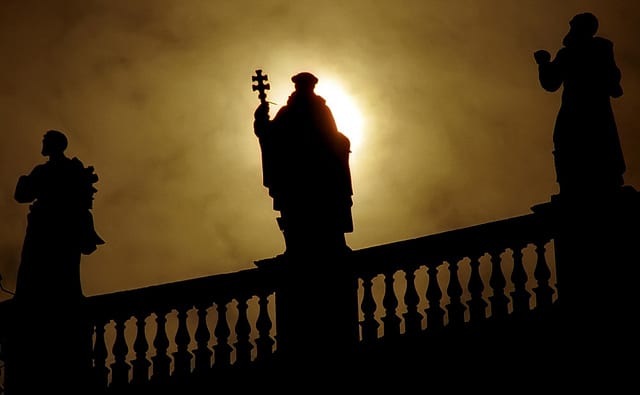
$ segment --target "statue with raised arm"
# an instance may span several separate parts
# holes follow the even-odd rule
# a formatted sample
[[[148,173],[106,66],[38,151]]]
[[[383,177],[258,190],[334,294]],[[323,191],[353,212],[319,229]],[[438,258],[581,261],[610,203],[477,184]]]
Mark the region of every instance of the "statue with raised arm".
[[[561,196],[570,195],[598,195],[619,190],[623,185],[623,175],[626,169],[610,98],[619,98],[623,93],[620,83],[621,73],[614,59],[613,43],[609,40],[595,35],[598,29],[598,19],[589,12],[575,15],[570,21],[570,28],[563,40],[563,45],[552,60],[549,51],[539,50],[533,54],[537,64],[540,84],[545,90],[553,92],[563,86],[562,101],[555,123],[553,137],[555,170]]]
[[[287,102],[271,120],[269,114],[269,105],[264,92],[269,87],[263,83],[266,77],[259,72],[253,79],[259,83],[253,89],[259,91],[261,102],[254,114],[254,131],[260,142],[263,170],[263,182],[273,200],[273,208],[280,213],[278,224],[284,236],[287,253],[341,254],[350,250],[345,241],[345,233],[353,231],[351,211],[353,194],[349,164],[350,140],[338,129],[331,111],[323,98],[313,91],[319,79],[309,72],[295,74],[291,79],[296,89],[289,97]]]

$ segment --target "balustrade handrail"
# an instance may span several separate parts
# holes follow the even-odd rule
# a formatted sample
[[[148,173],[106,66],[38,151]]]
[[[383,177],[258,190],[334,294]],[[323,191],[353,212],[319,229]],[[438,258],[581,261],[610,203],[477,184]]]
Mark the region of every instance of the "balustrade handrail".
[[[517,244],[523,245],[553,238],[553,230],[546,215],[534,213],[523,215],[430,235],[374,246],[353,251],[352,260],[357,271],[378,271],[387,270],[395,261],[404,264],[409,261],[424,264],[436,262],[438,264],[446,260],[468,256],[478,256],[490,251],[501,250],[506,246]]]
[[[87,309],[93,318],[110,319],[116,316],[120,317],[124,315],[132,317],[139,314],[157,310],[169,311],[174,308],[189,306],[194,307],[201,303],[205,303],[212,300],[231,300],[240,296],[249,296],[259,294],[263,291],[273,291],[273,285],[270,281],[268,276],[253,269],[247,269],[236,272],[226,273],[148,286],[146,287],[87,297]]]
[[[547,219],[539,214],[532,213],[519,216],[439,233],[353,250],[349,258],[352,272],[357,273],[363,271],[369,272],[386,270],[396,262],[417,261],[421,264],[431,261],[439,262],[454,257],[470,256],[515,243],[524,244],[551,237],[553,231],[548,225]],[[103,318],[124,314],[132,316],[139,312],[174,306],[195,305],[199,299],[233,298],[238,295],[254,294],[258,292],[275,288],[274,278],[264,274],[270,271],[262,271],[252,268],[229,273],[225,273],[103,294],[88,296],[88,307],[93,309],[92,316]],[[13,302],[13,298],[0,302],[0,316],[6,314]],[[260,263],[277,262],[279,256],[256,261]]]
[[[415,260],[422,264],[431,261],[439,262],[454,257],[470,256],[515,243],[524,244],[551,237],[552,231],[545,216],[533,213],[433,234],[364,248],[352,251],[349,258],[352,273],[381,271],[389,269],[388,265],[401,264]],[[252,268],[235,272],[225,273],[97,295],[87,297],[89,310],[93,317],[102,319],[124,314],[132,316],[139,312],[146,312],[154,309],[197,304],[199,299],[233,298],[239,295],[255,294],[259,291],[272,290],[275,285],[273,277],[266,275],[270,271],[262,271]],[[0,317],[10,311],[13,299],[0,302]],[[261,259],[255,263],[276,262],[280,257]]]

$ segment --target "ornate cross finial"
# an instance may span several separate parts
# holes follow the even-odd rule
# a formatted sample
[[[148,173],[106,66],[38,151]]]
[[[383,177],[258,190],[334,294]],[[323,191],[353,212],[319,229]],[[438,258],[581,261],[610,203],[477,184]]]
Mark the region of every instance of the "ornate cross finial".
[[[267,84],[263,83],[268,80],[268,76],[262,74],[262,70],[258,69],[255,76],[252,76],[252,81],[257,82],[257,84],[252,84],[252,91],[259,91],[258,97],[263,104],[266,103],[266,90],[270,90],[270,86],[267,82]]]

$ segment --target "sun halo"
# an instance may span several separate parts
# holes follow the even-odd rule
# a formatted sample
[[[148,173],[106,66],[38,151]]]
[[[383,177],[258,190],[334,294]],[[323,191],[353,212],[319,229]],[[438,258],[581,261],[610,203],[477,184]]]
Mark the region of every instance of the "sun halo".
[[[346,92],[339,83],[332,80],[323,80],[319,81],[316,87],[315,92],[324,98],[334,117],[339,130],[350,139],[352,152],[356,150],[362,142],[363,134],[363,118],[361,113],[351,95]]]

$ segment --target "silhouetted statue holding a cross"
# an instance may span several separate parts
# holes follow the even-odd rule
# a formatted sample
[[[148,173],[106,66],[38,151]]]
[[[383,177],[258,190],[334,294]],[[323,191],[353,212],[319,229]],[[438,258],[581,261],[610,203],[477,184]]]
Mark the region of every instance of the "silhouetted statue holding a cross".
[[[254,131],[260,142],[263,170],[263,182],[273,200],[273,208],[281,213],[277,221],[285,239],[286,254],[305,253],[333,254],[349,251],[345,239],[345,233],[353,231],[351,209],[353,195],[349,162],[350,140],[339,131],[331,111],[323,98],[313,92],[318,80],[312,73],[304,72],[294,75],[291,79],[296,89],[289,97],[286,105],[281,108],[273,119],[269,119],[269,104],[266,100],[265,90],[270,88],[264,84],[266,78],[259,69],[253,79],[258,82],[253,89],[258,91],[261,103],[254,113]]]
[[[349,162],[350,140],[339,131],[331,111],[323,98],[314,92],[318,78],[309,72],[302,72],[290,77],[296,89],[271,120],[269,114],[269,103],[266,99],[267,77],[257,69],[253,89],[259,92],[260,104],[254,113],[254,131],[259,141],[262,159],[263,183],[272,199],[274,208],[280,215],[277,219],[286,247],[285,252],[272,261],[282,263],[271,267],[278,272],[278,334],[279,370],[286,372],[304,366],[299,378],[304,381],[326,369],[326,361],[330,359],[333,372],[347,371],[349,350],[355,343],[358,324],[352,319],[352,304],[348,302],[352,295],[352,284],[350,276],[340,276],[334,267],[343,265],[349,256],[350,249],[345,241],[345,233],[353,231],[352,214],[352,186]],[[346,354],[337,361],[331,350],[341,350]],[[349,329],[342,327],[342,323],[354,324]]]
[[[598,20],[592,13],[582,13],[574,16],[570,22],[570,30],[563,40],[563,47],[559,50],[553,60],[547,50],[538,50],[533,54],[538,65],[540,83],[545,90],[553,92],[563,85],[562,102],[556,121],[553,135],[555,168],[561,196],[589,196],[606,194],[619,190],[623,185],[623,175],[625,171],[625,164],[610,99],[620,97],[623,93],[620,83],[621,73],[614,59],[613,43],[607,39],[595,35],[598,29]]]

